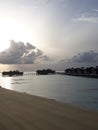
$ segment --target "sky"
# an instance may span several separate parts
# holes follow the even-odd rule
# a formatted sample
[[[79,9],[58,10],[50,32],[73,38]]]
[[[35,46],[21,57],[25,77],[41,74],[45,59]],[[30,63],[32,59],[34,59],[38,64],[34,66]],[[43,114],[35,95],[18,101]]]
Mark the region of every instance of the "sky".
[[[63,70],[68,67],[89,66],[94,66],[98,65],[98,0],[0,0],[0,65],[20,65],[25,66],[24,68],[30,68],[30,64],[32,68],[48,68],[50,67],[59,70]]]

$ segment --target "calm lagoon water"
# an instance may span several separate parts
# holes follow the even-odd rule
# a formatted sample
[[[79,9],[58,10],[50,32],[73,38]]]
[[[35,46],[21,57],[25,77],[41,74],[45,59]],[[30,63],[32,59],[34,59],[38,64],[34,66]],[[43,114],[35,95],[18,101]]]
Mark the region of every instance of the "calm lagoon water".
[[[0,75],[0,85],[5,88],[17,91],[24,92],[35,95],[45,97],[52,99],[57,99],[55,100],[61,101],[66,103],[70,103],[78,106],[87,108],[94,109],[98,110],[98,79],[90,78],[77,77],[73,76],[59,75],[36,75],[33,73],[27,73],[27,72],[23,75],[25,76],[9,77],[2,77],[2,75]]]

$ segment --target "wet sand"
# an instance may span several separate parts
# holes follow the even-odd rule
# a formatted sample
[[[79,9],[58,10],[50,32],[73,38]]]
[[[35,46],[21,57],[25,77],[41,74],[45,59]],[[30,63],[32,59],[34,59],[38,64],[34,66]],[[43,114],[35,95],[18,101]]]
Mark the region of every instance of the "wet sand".
[[[30,95],[29,94],[12,91],[1,88],[0,89],[0,130],[98,130],[98,111],[85,110],[68,104],[63,103],[53,100],[39,97]]]

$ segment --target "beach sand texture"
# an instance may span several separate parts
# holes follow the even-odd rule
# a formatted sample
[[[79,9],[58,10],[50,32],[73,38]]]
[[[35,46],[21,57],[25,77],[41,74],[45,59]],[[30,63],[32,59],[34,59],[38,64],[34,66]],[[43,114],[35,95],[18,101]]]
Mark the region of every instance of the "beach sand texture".
[[[98,112],[96,111],[84,110],[70,105],[53,100],[39,97],[30,95],[29,94],[12,91],[6,89],[0,88],[0,130],[98,130]]]

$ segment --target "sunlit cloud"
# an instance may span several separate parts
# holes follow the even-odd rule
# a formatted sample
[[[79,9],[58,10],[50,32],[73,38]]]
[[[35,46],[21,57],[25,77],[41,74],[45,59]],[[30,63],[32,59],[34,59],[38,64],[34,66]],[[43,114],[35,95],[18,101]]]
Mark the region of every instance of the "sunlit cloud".
[[[45,56],[42,51],[31,44],[30,43],[26,43],[26,44],[22,42],[16,42],[12,40],[10,44],[10,47],[7,49],[1,52],[0,53],[0,63],[5,64],[32,64],[36,63],[37,60],[40,59],[39,61],[41,62],[43,60],[41,60],[42,58],[45,62],[48,58],[48,56]]]

